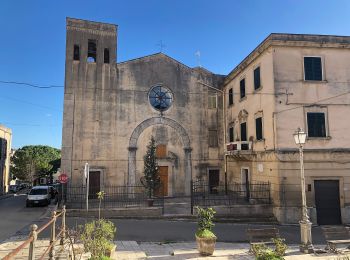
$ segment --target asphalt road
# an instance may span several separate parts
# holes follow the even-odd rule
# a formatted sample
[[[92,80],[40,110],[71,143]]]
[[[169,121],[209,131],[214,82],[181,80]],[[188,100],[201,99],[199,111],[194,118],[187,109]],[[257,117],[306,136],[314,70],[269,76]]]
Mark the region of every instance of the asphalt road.
[[[34,221],[38,220],[46,211],[48,207],[36,207],[26,208],[25,201],[26,201],[26,197],[25,193],[20,195],[15,195],[9,198],[1,199],[0,202],[0,241],[2,241],[13,235],[18,231],[22,229],[27,226]]]

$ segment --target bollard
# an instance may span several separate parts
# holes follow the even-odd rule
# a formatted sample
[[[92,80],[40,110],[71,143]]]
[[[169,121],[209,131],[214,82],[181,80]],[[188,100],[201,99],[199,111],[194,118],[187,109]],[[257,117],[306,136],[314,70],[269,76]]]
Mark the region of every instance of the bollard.
[[[56,216],[56,211],[53,211],[52,216],[53,221],[52,223],[51,230],[50,243],[51,249],[50,247],[49,259],[52,260],[54,259],[55,253],[54,249],[55,237],[56,236],[55,233]]]
[[[34,260],[35,258],[35,250],[34,252],[35,247],[35,243],[37,239],[37,231],[35,231],[39,228],[38,227],[36,224],[32,224],[34,225],[31,225],[31,228],[30,237],[33,237],[33,239],[30,244],[29,249],[29,254],[28,259],[30,260]]]
[[[65,219],[66,211],[66,207],[67,206],[63,205],[62,210],[62,230],[60,242],[60,245],[63,245],[64,243],[66,230]]]

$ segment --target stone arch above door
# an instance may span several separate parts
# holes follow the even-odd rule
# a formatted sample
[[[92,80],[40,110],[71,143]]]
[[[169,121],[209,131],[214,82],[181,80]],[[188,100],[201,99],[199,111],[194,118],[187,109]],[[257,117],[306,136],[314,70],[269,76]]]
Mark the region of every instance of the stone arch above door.
[[[130,137],[128,151],[129,149],[128,158],[128,185],[133,187],[136,183],[136,161],[137,143],[140,136],[143,131],[147,128],[154,125],[166,125],[171,127],[177,131],[181,138],[184,148],[185,155],[184,159],[185,175],[185,184],[186,182],[185,191],[186,195],[190,195],[190,181],[192,178],[192,173],[191,150],[190,139],[186,131],[179,123],[172,119],[163,117],[153,117],[146,120],[142,122],[135,128]]]
[[[183,145],[184,145],[184,149],[190,149],[190,139],[186,131],[179,123],[172,119],[164,117],[155,117],[147,119],[139,124],[134,130],[130,138],[129,143],[129,149],[136,148],[137,150],[137,142],[140,135],[145,129],[153,125],[155,125],[160,124],[169,126],[175,129],[181,137]]]

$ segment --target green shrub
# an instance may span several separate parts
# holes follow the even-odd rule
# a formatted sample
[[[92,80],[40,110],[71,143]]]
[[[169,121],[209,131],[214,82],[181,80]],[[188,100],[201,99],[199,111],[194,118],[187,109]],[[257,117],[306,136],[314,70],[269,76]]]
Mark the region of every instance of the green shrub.
[[[215,212],[216,213],[214,209],[210,208],[202,208],[197,206],[196,208],[197,212],[198,224],[198,228],[196,234],[197,237],[206,238],[216,238],[215,234],[212,232],[212,228],[214,225],[213,220]]]
[[[116,228],[112,222],[104,219],[100,219],[98,220],[94,220],[85,224],[84,226],[80,226],[80,238],[83,243],[85,252],[90,252],[92,256],[91,259],[98,259],[98,260],[102,259],[104,260],[109,258],[101,258],[105,256],[106,252],[113,248],[114,244],[113,245],[113,240],[116,232]]]
[[[287,246],[284,242],[284,239],[276,238],[278,239],[273,239],[274,245],[275,243],[275,248],[274,250],[268,247],[264,244],[259,245],[252,245],[252,251],[255,256],[257,260],[280,260],[284,259],[283,256],[284,255],[287,248]]]

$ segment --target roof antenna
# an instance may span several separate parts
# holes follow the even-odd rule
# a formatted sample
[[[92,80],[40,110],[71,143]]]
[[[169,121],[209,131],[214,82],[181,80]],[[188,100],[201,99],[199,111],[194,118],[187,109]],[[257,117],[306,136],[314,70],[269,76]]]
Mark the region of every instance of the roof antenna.
[[[197,62],[199,67],[201,68],[202,67],[201,65],[201,61],[200,57],[201,59],[201,54],[199,50],[197,51],[196,51],[194,55],[197,57]]]
[[[160,53],[163,53],[163,48],[167,47],[166,46],[165,43],[164,45],[162,40],[160,40],[158,44],[155,46],[159,46],[160,50]]]

